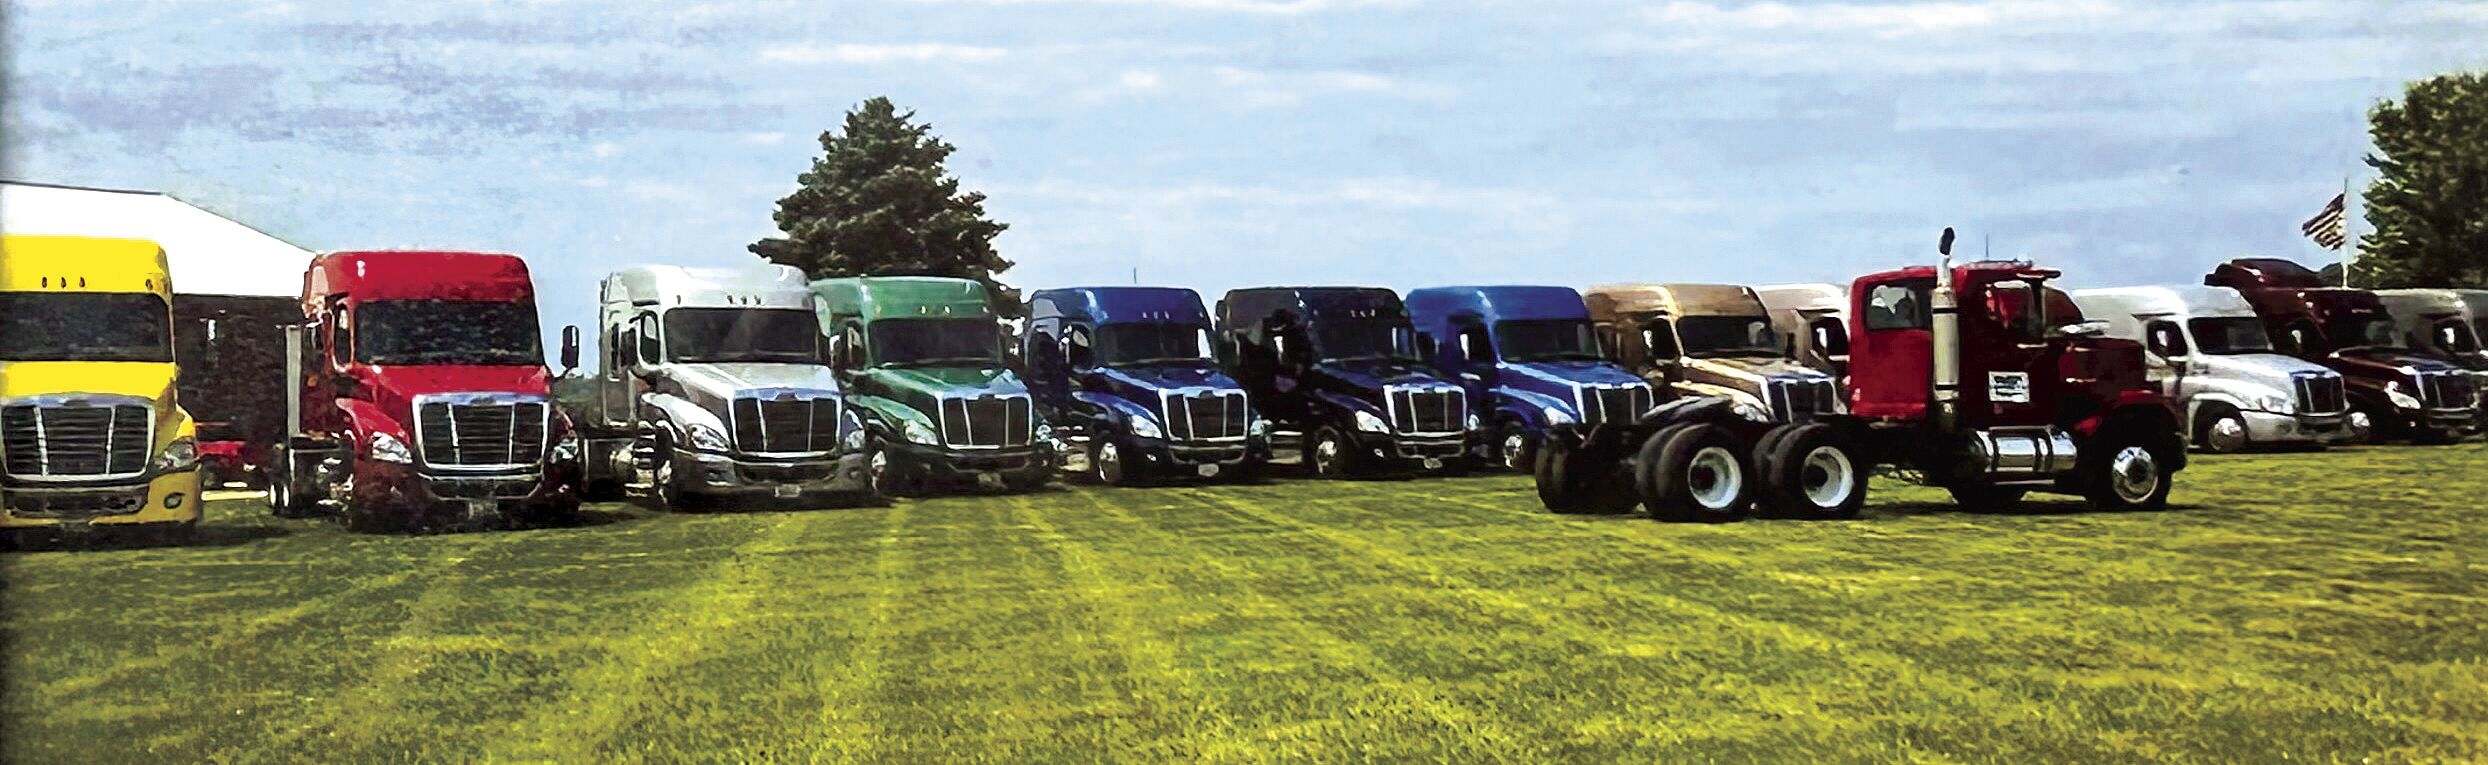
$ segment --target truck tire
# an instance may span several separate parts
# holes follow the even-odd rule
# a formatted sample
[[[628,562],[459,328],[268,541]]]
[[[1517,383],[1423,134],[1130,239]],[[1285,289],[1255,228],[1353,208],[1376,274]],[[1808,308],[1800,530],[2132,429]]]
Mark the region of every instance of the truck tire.
[[[1556,513],[1579,513],[1588,509],[1589,490],[1578,461],[1578,447],[1568,438],[1550,438],[1545,441],[1535,456],[1533,475],[1536,492],[1544,507]]]
[[[2382,424],[2371,409],[2365,405],[2353,402],[2345,416],[2344,426],[2349,432],[2345,443],[2352,445],[2367,445],[2378,442],[2379,429]]]
[[[884,498],[914,497],[921,493],[922,483],[908,466],[897,464],[890,454],[885,440],[879,436],[868,437],[866,451],[867,477],[873,492]]]
[[[1706,422],[1666,427],[1647,441],[1635,466],[1642,502],[1652,517],[1661,520],[1723,521],[1735,518],[1745,511],[1753,485],[1747,449],[1728,430]]]
[[[2217,454],[2234,454],[2249,450],[2252,446],[2252,439],[2242,415],[2233,408],[2223,405],[2212,405],[2204,414],[2197,433],[2197,441],[2205,452]]]
[[[1100,484],[1112,486],[1129,486],[1137,483],[1142,471],[1138,465],[1129,462],[1118,438],[1110,433],[1103,433],[1092,442],[1089,460],[1093,476]]]
[[[661,511],[689,511],[701,509],[704,505],[703,497],[695,492],[689,491],[682,485],[683,479],[674,468],[670,443],[661,439],[651,480],[650,493]]]
[[[2174,480],[2168,456],[2160,453],[2132,427],[2116,427],[2112,426],[2103,437],[2100,451],[2082,467],[2091,474],[2085,476],[2086,498],[2091,509],[2099,511],[2155,511],[2165,509]]]
[[[1869,478],[1864,464],[1832,427],[1818,424],[1779,427],[1765,437],[1758,452],[1763,489],[1762,502],[1781,517],[1841,519],[1855,518],[1861,511],[1867,496]]]
[[[1325,426],[1311,435],[1305,449],[1306,460],[1317,477],[1333,479],[1343,479],[1358,476],[1363,472],[1360,457],[1354,444],[1343,432],[1334,427]]]
[[[1967,484],[1946,487],[1959,507],[1969,510],[1992,512],[2005,512],[2017,509],[2027,492],[2023,488],[1997,486],[1990,484]]]
[[[1506,419],[1497,429],[1495,440],[1495,457],[1504,468],[1516,472],[1531,472],[1535,466],[1539,439],[1535,437],[1517,420]]]

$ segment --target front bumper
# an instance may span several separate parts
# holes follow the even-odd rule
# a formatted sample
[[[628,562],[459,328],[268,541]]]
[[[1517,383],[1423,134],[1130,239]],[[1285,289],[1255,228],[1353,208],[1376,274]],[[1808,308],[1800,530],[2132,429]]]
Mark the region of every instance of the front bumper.
[[[1357,447],[1365,452],[1368,458],[1400,463],[1421,463],[1428,460],[1452,461],[1470,455],[1483,443],[1484,436],[1476,432],[1437,436],[1428,435],[1390,434],[1358,431],[1352,437]]]
[[[1174,442],[1158,439],[1142,440],[1132,447],[1141,468],[1156,473],[1177,473],[1196,472],[1205,466],[1216,465],[1222,473],[1245,465],[1264,463],[1270,460],[1270,450],[1266,439],[1252,438],[1243,441],[1223,442]]]
[[[2262,444],[2306,444],[2329,443],[2346,439],[2350,436],[2346,412],[2327,415],[2297,415],[2258,411],[2246,411],[2241,413],[2251,442]]]
[[[444,505],[519,507],[575,506],[578,502],[576,465],[546,464],[505,471],[452,472],[422,469],[418,466],[365,460],[357,464],[355,501],[366,506],[426,510]]]
[[[2447,409],[2406,410],[2402,413],[2415,423],[2451,432],[2471,432],[2480,426],[2481,411],[2475,408],[2463,407]]]
[[[925,478],[936,481],[972,481],[982,476],[1025,476],[1048,475],[1059,467],[1060,458],[1051,447],[1039,445],[1017,448],[981,450],[958,450],[912,443],[892,443],[886,448],[896,466],[921,471]]]
[[[866,455],[853,453],[812,460],[736,460],[733,456],[677,449],[673,455],[675,475],[689,477],[699,493],[710,495],[764,495],[781,496],[790,491],[797,495],[858,493],[870,490]]]
[[[0,528],[34,528],[81,524],[106,525],[173,524],[193,523],[201,518],[200,471],[194,469],[159,475],[141,482],[112,485],[66,487],[39,487],[23,484],[0,486]]]

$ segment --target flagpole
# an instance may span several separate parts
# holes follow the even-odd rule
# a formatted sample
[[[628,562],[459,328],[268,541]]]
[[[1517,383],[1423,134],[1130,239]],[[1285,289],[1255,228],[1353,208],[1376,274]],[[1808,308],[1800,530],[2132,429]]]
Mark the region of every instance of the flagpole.
[[[2342,198],[2344,202],[2341,222],[2343,233],[2340,256],[2343,265],[2342,272],[2342,286],[2348,289],[2351,285],[2351,273],[2355,257],[2355,250],[2351,247],[2355,234],[2349,222],[2348,207],[2350,184],[2350,176],[2345,174],[2343,184]]]

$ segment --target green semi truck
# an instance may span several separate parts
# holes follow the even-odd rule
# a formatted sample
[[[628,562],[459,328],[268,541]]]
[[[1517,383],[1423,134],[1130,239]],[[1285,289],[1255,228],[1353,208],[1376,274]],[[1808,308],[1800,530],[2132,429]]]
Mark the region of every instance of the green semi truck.
[[[863,277],[819,280],[812,283],[832,365],[852,407],[862,414],[867,433],[867,469],[876,490],[887,496],[908,496],[965,483],[1022,492],[1042,486],[1059,470],[1060,446],[1034,407],[1028,389],[1006,363],[1003,329],[982,284],[973,280],[927,277]]]

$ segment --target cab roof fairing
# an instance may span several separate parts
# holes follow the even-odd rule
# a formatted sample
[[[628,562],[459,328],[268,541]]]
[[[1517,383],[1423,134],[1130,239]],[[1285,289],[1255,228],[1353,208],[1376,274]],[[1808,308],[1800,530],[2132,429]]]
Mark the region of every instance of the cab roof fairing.
[[[775,264],[746,267],[688,267],[669,265],[645,265],[621,269],[607,277],[607,299],[658,307],[813,309],[815,296],[799,268]]]
[[[1615,284],[1595,286],[1583,294],[1592,316],[1605,317],[1635,314],[1664,314],[1672,317],[1695,316],[1735,316],[1768,317],[1768,311],[1753,289],[1740,285],[1671,283],[1665,284]]]
[[[1847,291],[1838,285],[1826,283],[1760,285],[1752,289],[1767,310],[1777,311],[1786,310],[1808,315],[1823,315],[1844,313],[1848,310]]]
[[[1413,320],[1429,329],[1439,329],[1452,315],[1472,312],[1489,325],[1511,320],[1587,320],[1589,316],[1586,304],[1579,292],[1567,287],[1506,285],[1502,286],[1455,286],[1427,288],[1409,291],[1404,302]]]
[[[1210,327],[1210,317],[1197,292],[1187,288],[1116,286],[1057,288],[1038,291],[1028,298],[1030,321],[1053,319],[1090,322],[1099,325],[1152,322],[1172,323],[1198,327]]]
[[[389,251],[334,251],[317,255],[306,275],[306,296],[345,294],[357,300],[438,300],[488,302],[533,302],[534,294],[530,274],[522,257],[504,253],[421,250]]]
[[[815,280],[809,286],[818,299],[817,310],[826,316],[859,316],[866,321],[918,318],[996,318],[983,285],[975,280],[917,276],[849,277]]]
[[[1291,311],[1302,321],[1344,313],[1365,313],[1367,319],[1405,319],[1406,310],[1397,293],[1388,289],[1372,287],[1265,287],[1230,290],[1219,302],[1219,318],[1229,329],[1246,331],[1258,338],[1262,320],[1279,310]],[[1231,323],[1240,315],[1249,320],[1249,325],[1236,326]]]
[[[2175,318],[2254,318],[2258,315],[2244,296],[2235,290],[2223,287],[2173,285],[2082,289],[2069,293],[2087,314],[2105,315],[2112,312],[2135,316],[2161,316]]]
[[[0,290],[150,293],[170,300],[172,292],[168,258],[162,246],[150,240],[122,238],[12,234],[0,237]]]

